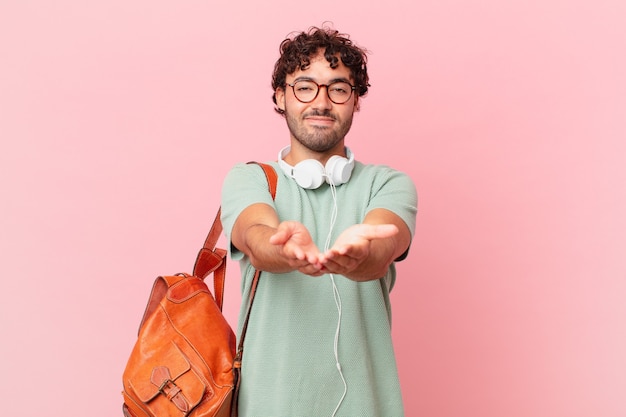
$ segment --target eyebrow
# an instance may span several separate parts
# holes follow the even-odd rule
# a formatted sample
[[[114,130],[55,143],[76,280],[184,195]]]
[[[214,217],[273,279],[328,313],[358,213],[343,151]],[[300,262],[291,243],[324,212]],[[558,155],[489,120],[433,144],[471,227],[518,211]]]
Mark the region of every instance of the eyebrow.
[[[301,76],[296,78],[293,80],[293,83],[300,81],[313,81],[319,84],[319,82],[313,78],[311,77],[305,76]],[[350,80],[343,77],[339,77],[341,78],[335,78],[330,80],[327,84],[331,84],[337,82],[345,82],[351,84]]]

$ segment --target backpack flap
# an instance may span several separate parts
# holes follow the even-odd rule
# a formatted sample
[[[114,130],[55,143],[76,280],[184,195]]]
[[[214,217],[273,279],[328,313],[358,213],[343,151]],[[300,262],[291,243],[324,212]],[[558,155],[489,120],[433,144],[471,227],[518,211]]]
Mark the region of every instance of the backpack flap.
[[[189,411],[199,404],[205,394],[212,395],[205,391],[210,390],[199,375],[195,373],[189,361],[178,347],[173,343],[163,343],[161,352],[156,353],[161,360],[162,365],[147,363],[145,367],[136,368],[137,372],[128,378],[128,385],[143,404],[146,409],[161,412],[168,410],[167,416],[186,415]]]

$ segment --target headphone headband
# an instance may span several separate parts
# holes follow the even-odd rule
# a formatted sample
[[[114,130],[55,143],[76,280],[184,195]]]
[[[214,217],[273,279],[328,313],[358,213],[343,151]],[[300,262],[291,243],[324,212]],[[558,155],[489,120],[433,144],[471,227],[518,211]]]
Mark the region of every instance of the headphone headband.
[[[288,154],[291,148],[290,146],[286,146],[279,151],[278,158],[279,165],[285,174],[293,179],[302,187],[306,189],[316,189],[325,181],[330,184],[337,186],[348,182],[354,167],[354,156],[348,147],[345,147],[347,158],[339,155],[334,155],[330,157],[325,166],[318,161],[313,159],[306,159],[293,166],[284,161],[284,156]]]

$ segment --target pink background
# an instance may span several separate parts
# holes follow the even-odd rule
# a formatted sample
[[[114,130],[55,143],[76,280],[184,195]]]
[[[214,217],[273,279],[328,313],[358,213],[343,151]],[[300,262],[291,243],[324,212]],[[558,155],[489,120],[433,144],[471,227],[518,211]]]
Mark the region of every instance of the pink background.
[[[2,280],[0,365],[3,416],[121,416],[121,377],[154,277],[189,270],[217,208],[222,177],[235,162],[272,159],[289,138],[283,120],[272,112],[270,77],[279,42],[290,32],[328,21],[370,50],[371,87],[347,141],[360,160],[393,165],[413,176],[420,196],[417,232],[409,259],[399,265],[400,277],[394,293],[394,335],[408,416],[607,417],[626,416],[626,58],[626,3],[621,0],[568,1],[546,0],[391,0],[375,2],[324,0],[307,4],[278,0],[241,2],[116,0],[93,2],[79,0],[18,1],[0,4],[0,184],[1,188],[0,247]],[[239,299],[238,265],[230,263],[225,313],[234,325]]]

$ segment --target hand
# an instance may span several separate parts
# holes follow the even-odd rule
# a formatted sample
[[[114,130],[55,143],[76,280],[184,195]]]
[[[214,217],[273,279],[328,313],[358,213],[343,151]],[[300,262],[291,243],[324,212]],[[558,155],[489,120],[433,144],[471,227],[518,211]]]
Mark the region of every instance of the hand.
[[[389,238],[399,233],[399,231],[396,225],[390,224],[373,225],[371,224],[359,224],[350,227],[343,232],[337,239],[335,243],[326,253],[322,254],[320,260],[323,267],[322,271],[326,273],[335,273],[344,275],[348,275],[364,263],[370,257],[371,244],[373,240]]]
[[[276,232],[269,239],[270,243],[277,246],[281,246],[281,252],[291,267],[305,274],[309,275],[318,276],[323,274],[319,250],[313,241],[309,232],[303,224],[293,221],[284,221],[279,224]]]

